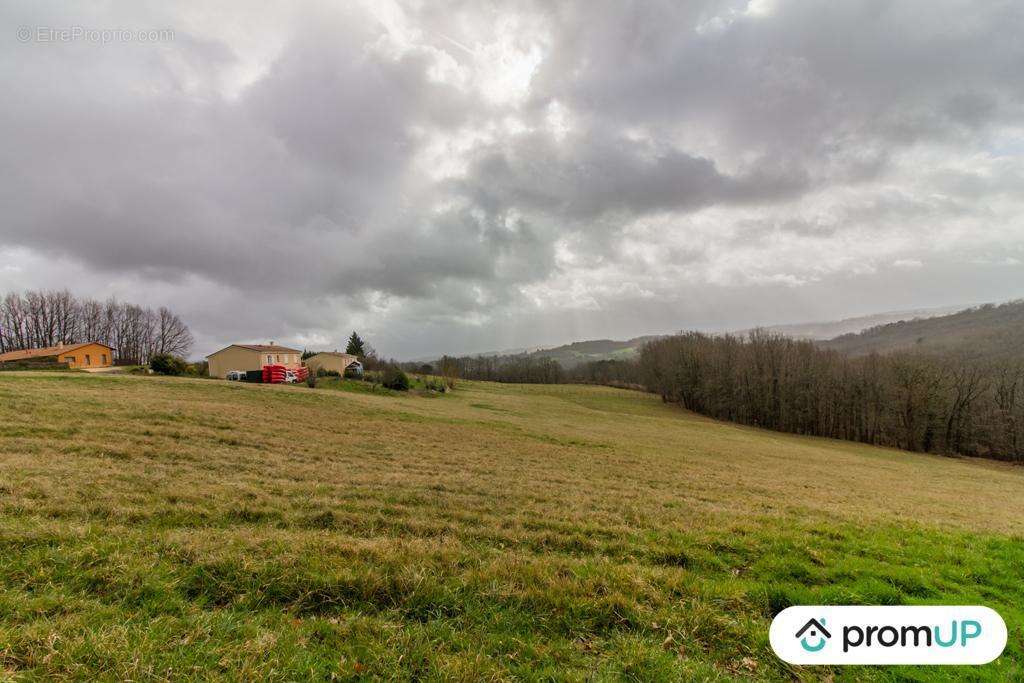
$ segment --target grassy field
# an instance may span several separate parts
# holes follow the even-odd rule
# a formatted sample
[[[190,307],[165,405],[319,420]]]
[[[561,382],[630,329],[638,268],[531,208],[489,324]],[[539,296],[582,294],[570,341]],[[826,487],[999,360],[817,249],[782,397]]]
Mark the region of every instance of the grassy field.
[[[641,393],[593,387],[463,384],[452,394],[431,398],[171,378],[0,373],[0,670],[13,677],[152,680],[183,678],[621,679],[934,679],[956,677],[1005,680],[1024,678],[1024,469],[760,431],[702,419]],[[774,612],[797,603],[961,603],[990,605],[1002,614],[1011,630],[1007,651],[999,661],[981,668],[797,669],[777,661],[767,643],[767,627]]]

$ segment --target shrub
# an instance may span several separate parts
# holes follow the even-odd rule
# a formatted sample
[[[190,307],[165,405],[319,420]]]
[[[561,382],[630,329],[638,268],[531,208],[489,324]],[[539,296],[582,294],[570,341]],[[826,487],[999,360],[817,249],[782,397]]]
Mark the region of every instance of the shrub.
[[[50,371],[55,370],[69,370],[68,364],[63,362],[47,361],[26,360],[24,361],[10,361],[0,363],[0,371],[44,370]]]
[[[447,387],[443,380],[430,377],[424,377],[423,382],[424,388],[429,391],[435,391],[441,393],[446,393]]]
[[[191,376],[204,377],[209,377],[209,369],[208,362],[204,360],[199,362],[192,363],[187,365],[187,374]]]
[[[458,360],[452,357],[445,355],[439,362],[439,370],[444,382],[448,389],[454,389],[460,373]]]
[[[178,376],[186,373],[188,369],[188,364],[182,359],[169,354],[156,354],[150,358],[149,368],[156,374]]]
[[[407,391],[411,385],[408,377],[399,367],[389,367],[384,370],[382,376],[381,383],[385,388],[402,391]]]

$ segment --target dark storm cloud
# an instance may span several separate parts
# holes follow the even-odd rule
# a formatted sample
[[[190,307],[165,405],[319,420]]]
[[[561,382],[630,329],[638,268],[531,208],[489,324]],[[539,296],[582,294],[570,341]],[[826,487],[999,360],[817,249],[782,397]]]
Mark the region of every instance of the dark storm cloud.
[[[31,285],[64,287],[59,270],[38,265],[49,259],[78,264],[82,283],[134,288],[141,298],[186,293],[200,338],[219,343],[237,336],[330,337],[359,320],[387,339],[392,353],[517,346],[587,334],[605,337],[597,322],[618,316],[639,333],[686,325],[666,315],[704,315],[690,305],[658,309],[657,301],[700,299],[729,327],[748,327],[751,309],[769,318],[795,317],[776,295],[764,298],[763,282],[803,284],[798,301],[815,301],[836,290],[838,278],[869,272],[884,283],[891,261],[927,261],[932,245],[978,256],[1019,246],[1024,106],[1024,9],[1017,3],[814,3],[760,2],[540,3],[509,9],[465,3],[416,7],[289,5],[211,10],[146,3],[97,5],[7,4],[0,10],[2,107],[0,251],[38,264]],[[155,43],[19,42],[16,26],[173,28],[174,39]],[[275,332],[260,315],[236,313],[255,299],[286,309]],[[950,260],[934,253],[935,268],[898,276],[940,280]],[[893,308],[879,294],[867,308]]]
[[[607,213],[639,214],[669,210],[690,211],[717,203],[740,204],[766,202],[793,196],[807,187],[807,177],[799,168],[787,174],[776,169],[755,169],[737,176],[720,174],[712,160],[686,154],[674,149],[659,150],[626,139],[608,140],[595,137],[577,138],[559,142],[544,133],[513,136],[499,148],[482,150],[471,166],[462,187],[479,205],[495,211],[511,206],[551,213],[557,216],[582,220],[592,219]]]
[[[451,280],[487,283],[505,283],[528,282],[543,278],[553,267],[549,243],[538,235],[525,220],[511,222],[478,216],[467,210],[455,210],[424,220],[419,227],[405,225],[370,238],[361,257],[347,269],[338,273],[330,289],[340,292],[351,291],[353,281],[377,292],[420,299],[440,294]],[[503,298],[505,294],[499,287],[494,294]]]
[[[82,58],[108,49],[128,59],[138,55],[139,45],[25,45],[31,59],[9,67],[22,80],[19,94],[0,116],[6,129],[21,131],[0,161],[9,181],[1,191],[13,210],[5,224],[4,241],[81,258],[102,269],[198,274],[229,285],[274,287],[295,280],[295,263],[305,263],[311,287],[320,287],[353,252],[380,249],[383,230],[396,227],[368,224],[381,216],[392,223],[404,188],[407,168],[418,147],[412,128],[458,123],[459,96],[446,87],[426,83],[427,62],[416,54],[393,59],[366,51],[379,32],[365,28],[366,16],[345,17],[327,25],[307,26],[292,39],[273,67],[235,102],[213,93],[190,94],[167,67],[170,58],[147,54],[148,62],[109,72]],[[166,50],[196,58],[195,41],[178,36]],[[69,88],[52,88],[52,80],[65,70]],[[227,51],[204,47],[199,54],[213,53],[221,61]],[[348,279],[347,287],[379,284]],[[199,68],[216,68],[216,64],[201,60]]]

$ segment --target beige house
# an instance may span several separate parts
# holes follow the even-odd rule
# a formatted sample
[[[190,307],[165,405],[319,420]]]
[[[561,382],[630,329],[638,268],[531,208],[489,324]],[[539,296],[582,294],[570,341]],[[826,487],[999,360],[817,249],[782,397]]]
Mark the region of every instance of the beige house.
[[[306,365],[312,373],[316,373],[321,369],[328,371],[334,371],[342,374],[354,363],[361,373],[362,366],[357,357],[351,354],[336,352],[322,352],[307,358]]]
[[[110,367],[113,362],[113,348],[105,344],[97,342],[86,342],[75,344],[59,344],[53,347],[20,350],[0,354],[0,365],[7,363],[20,363],[24,364],[41,363],[64,363],[70,368],[76,368],[85,369]]]
[[[209,373],[211,377],[225,378],[228,372],[233,370],[246,371],[260,370],[267,365],[283,365],[289,368],[296,368],[301,366],[301,351],[277,345],[272,342],[264,345],[233,344],[207,356],[209,367]]]

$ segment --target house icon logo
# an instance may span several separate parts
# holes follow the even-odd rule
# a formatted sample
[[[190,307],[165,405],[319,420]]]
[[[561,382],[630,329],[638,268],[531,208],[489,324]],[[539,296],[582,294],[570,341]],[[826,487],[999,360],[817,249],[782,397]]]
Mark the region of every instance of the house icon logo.
[[[824,625],[826,620],[823,616],[820,620],[812,618],[796,633],[795,637],[800,639],[800,643],[803,649],[808,652],[817,652],[823,649],[831,635]]]

